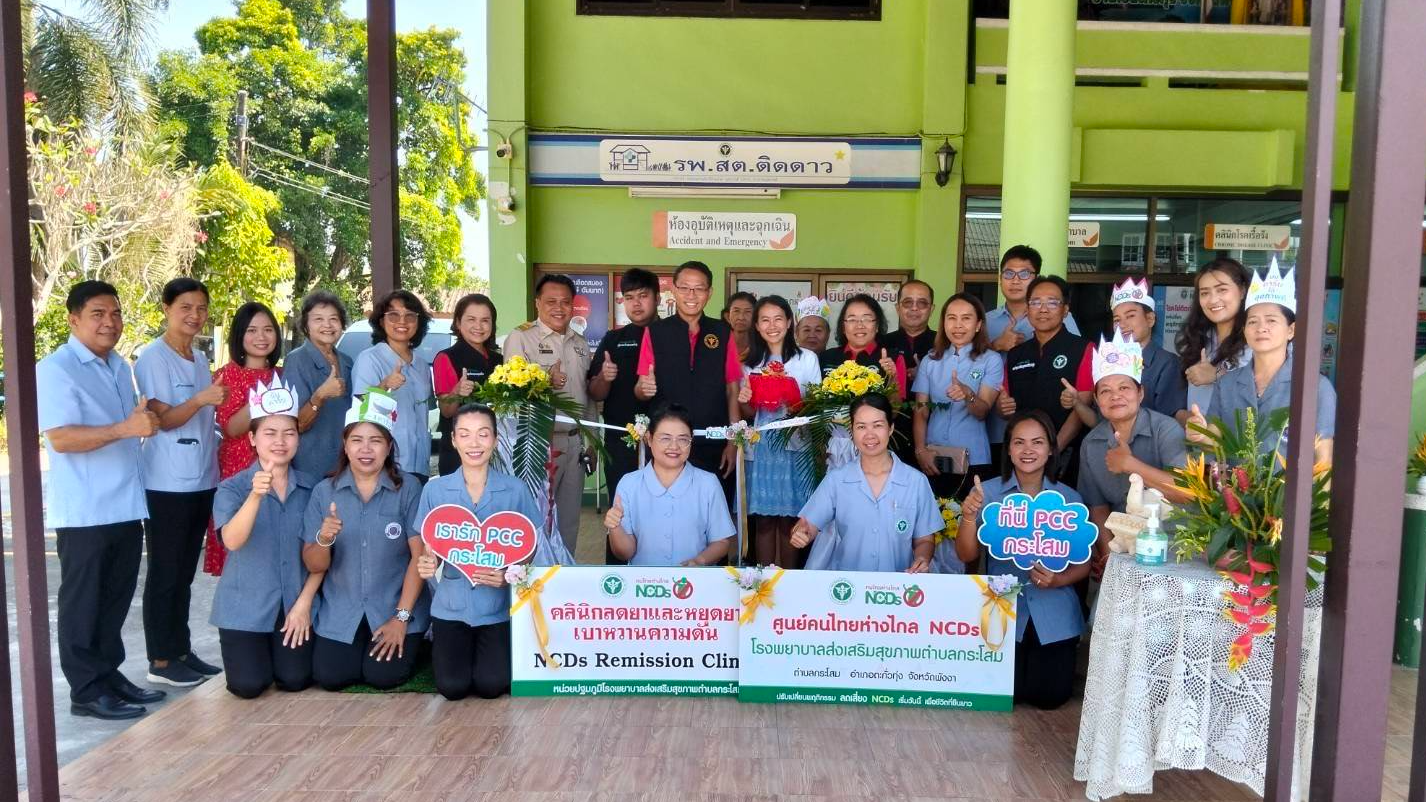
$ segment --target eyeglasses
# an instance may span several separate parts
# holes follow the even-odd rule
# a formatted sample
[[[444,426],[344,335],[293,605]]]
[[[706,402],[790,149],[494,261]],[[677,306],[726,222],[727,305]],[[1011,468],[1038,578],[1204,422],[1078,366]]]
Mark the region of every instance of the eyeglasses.
[[[709,293],[709,287],[705,286],[674,285],[674,288],[678,293],[688,295],[700,295]]]
[[[1058,309],[1064,305],[1064,300],[1053,298],[1036,298],[1027,302],[1027,306],[1033,309],[1042,309],[1053,310]]]
[[[415,312],[391,310],[384,313],[384,319],[391,322],[411,322],[416,321],[420,318]]]
[[[692,438],[688,436],[681,436],[661,435],[654,438],[655,443],[662,448],[667,448],[671,446],[675,446],[680,449],[690,448],[692,442]]]
[[[1022,269],[1018,270],[1008,269],[1004,269],[1001,275],[1004,280],[1027,280],[1035,277],[1035,272],[1030,269]]]
[[[876,323],[876,318],[873,316],[849,316],[844,319],[844,323],[851,325],[872,325]]]
[[[923,299],[903,299],[899,304],[902,308],[913,309],[929,309],[931,305],[929,300]]]

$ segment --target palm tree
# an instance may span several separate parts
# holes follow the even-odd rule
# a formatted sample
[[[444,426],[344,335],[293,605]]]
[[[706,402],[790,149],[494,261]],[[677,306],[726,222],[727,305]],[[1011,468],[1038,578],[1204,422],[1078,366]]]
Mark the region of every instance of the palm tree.
[[[159,14],[167,9],[169,0],[78,0],[82,13],[67,13],[41,0],[20,0],[23,22],[27,86],[44,100],[47,115],[56,120],[74,119],[91,126],[112,127],[121,132],[143,132],[151,127],[153,107],[143,63],[152,41],[153,26]]]

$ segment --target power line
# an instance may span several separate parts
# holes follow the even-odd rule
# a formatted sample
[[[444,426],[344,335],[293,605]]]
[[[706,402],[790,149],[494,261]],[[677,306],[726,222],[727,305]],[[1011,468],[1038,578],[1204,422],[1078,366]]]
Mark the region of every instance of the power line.
[[[368,178],[356,175],[312,161],[303,157],[262,143],[248,136],[245,141],[257,148],[298,162],[311,167],[351,180],[367,185],[371,185]]]
[[[351,197],[322,188],[314,187],[277,174],[261,167],[254,167],[253,173],[254,177],[261,178],[283,186],[301,191],[351,206],[370,213],[371,208],[369,204]]]

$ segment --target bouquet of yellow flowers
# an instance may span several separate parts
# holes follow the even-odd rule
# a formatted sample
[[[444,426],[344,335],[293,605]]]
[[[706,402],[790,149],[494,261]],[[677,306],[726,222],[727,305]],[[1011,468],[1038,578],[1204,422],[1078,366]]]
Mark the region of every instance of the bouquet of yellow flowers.
[[[541,366],[520,356],[515,356],[496,367],[470,398],[457,400],[478,402],[490,407],[497,415],[514,421],[513,441],[509,442],[509,461],[500,460],[500,466],[533,488],[547,483],[550,448],[556,415],[575,421],[585,441],[604,457],[603,441],[580,421],[585,412],[584,407],[568,396],[553,389],[548,372]]]
[[[811,419],[799,431],[810,447],[798,453],[803,455],[798,467],[801,476],[809,477],[814,485],[822,479],[827,467],[827,457],[834,430],[839,427],[845,429],[849,424],[849,405],[857,397],[871,393],[889,395],[894,387],[876,369],[848,360],[828,373],[819,384],[808,389],[800,414]],[[773,431],[778,447],[786,448],[791,436],[800,429],[786,428]]]

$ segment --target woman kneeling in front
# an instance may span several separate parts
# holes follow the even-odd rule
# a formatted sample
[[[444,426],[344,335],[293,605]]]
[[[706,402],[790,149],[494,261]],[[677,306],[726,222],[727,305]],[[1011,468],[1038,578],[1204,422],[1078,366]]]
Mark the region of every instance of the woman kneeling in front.
[[[422,552],[420,532],[410,524],[421,494],[420,482],[396,468],[393,432],[396,415],[396,399],[373,387],[347,413],[336,470],[315,487],[304,518],[302,556],[308,571],[323,574],[319,599],[313,665],[314,680],[324,689],[335,691],[360,682],[379,689],[392,689],[409,680],[426,625],[429,602],[415,564]]]
[[[613,554],[634,566],[704,566],[716,564],[726,556],[735,530],[728,510],[727,501],[717,477],[688,463],[692,442],[692,427],[687,409],[677,404],[669,404],[654,413],[645,437],[652,456],[648,465],[620,479],[612,505],[605,518],[606,531]]]
[[[892,431],[892,406],[883,394],[867,394],[854,399],[850,405],[850,435],[860,458],[829,472],[802,509],[791,538],[794,548],[814,544],[805,567],[816,570],[926,572],[930,566],[935,534],[946,527],[925,475],[905,464],[887,449]],[[835,523],[837,536],[822,532]]]
[[[989,558],[986,574],[1014,574],[1024,585],[1016,600],[1015,700],[1044,710],[1062,706],[1072,695],[1077,648],[1084,626],[1079,600],[1072,586],[1089,573],[1090,564],[1071,565],[1062,573],[1052,573],[1037,563],[1029,572],[1008,561]],[[1001,476],[980,483],[979,479],[963,503],[956,543],[957,555],[969,565],[979,557],[980,545],[977,537],[984,507],[1017,492],[1034,496],[1043,491],[1058,491],[1068,502],[1081,502],[1081,497],[1074,489],[1054,481],[1059,456],[1052,421],[1039,410],[1019,414],[1008,424]]]
[[[418,574],[433,587],[431,606],[432,660],[436,689],[448,699],[458,700],[472,693],[483,698],[495,698],[509,691],[511,682],[510,601],[502,569],[474,567],[474,584],[453,565],[437,565],[437,559],[427,548],[418,561]],[[452,419],[452,440],[461,462],[460,470],[432,479],[424,488],[411,525],[418,531],[428,512],[446,503],[465,507],[480,521],[505,510],[522,514],[538,527],[542,518],[526,486],[514,477],[491,468],[490,463],[497,450],[497,424],[494,411],[480,404],[465,404]]]
[[[283,691],[301,691],[312,683],[312,606],[322,575],[309,575],[301,559],[303,515],[316,478],[290,467],[299,442],[297,419],[300,404],[293,389],[276,378],[270,388],[260,382],[249,395],[249,438],[256,452],[256,463],[220,483],[214,499],[213,516],[228,555],[214,598],[210,621],[218,630],[228,690],[241,698],[255,698],[274,682]]]

